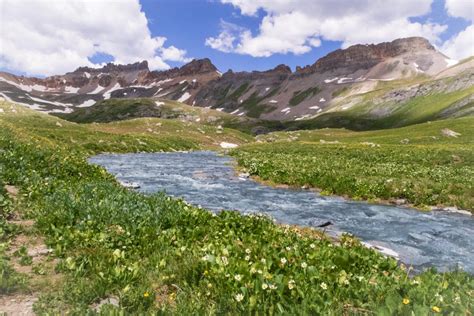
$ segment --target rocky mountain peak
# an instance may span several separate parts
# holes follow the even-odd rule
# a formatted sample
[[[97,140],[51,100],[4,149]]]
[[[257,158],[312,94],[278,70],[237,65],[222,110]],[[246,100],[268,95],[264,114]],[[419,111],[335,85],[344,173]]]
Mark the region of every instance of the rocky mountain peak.
[[[104,66],[100,68],[82,67],[77,68],[73,73],[81,73],[85,72],[94,73],[112,73],[123,72],[142,71],[144,70],[149,72],[148,63],[145,59],[144,61],[138,62],[131,64],[126,64],[124,65],[120,64],[108,63]]]
[[[202,59],[195,59],[179,68],[179,73],[184,76],[187,75],[199,74],[218,71],[217,70],[217,69],[212,63],[209,58],[206,58]]]
[[[339,49],[319,59],[315,64],[301,68],[297,66],[297,73],[303,73],[324,72],[339,68],[347,68],[347,70],[354,71],[358,69],[367,69],[373,66],[387,58],[395,57],[407,53],[412,53],[426,50],[435,51],[435,48],[431,45],[427,39],[420,37],[411,37],[407,38],[397,39],[391,42],[385,42],[377,44],[359,44],[351,46],[345,49]]]

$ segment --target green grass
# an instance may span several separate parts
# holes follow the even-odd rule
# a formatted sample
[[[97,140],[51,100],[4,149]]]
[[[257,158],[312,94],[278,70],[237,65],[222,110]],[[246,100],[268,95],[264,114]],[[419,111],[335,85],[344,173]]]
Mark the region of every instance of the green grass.
[[[299,104],[309,97],[316,95],[321,91],[319,87],[315,86],[307,89],[303,91],[296,91],[294,92],[292,97],[289,101],[289,105],[291,106],[295,106]]]
[[[121,188],[104,169],[88,164],[86,160],[91,151],[83,142],[67,142],[73,128],[58,130],[63,136],[57,139],[51,138],[51,125],[58,119],[52,118],[41,122],[41,117],[36,117],[37,125],[28,130],[31,119],[10,121],[15,116],[30,116],[30,111],[11,113],[0,125],[0,181],[20,187],[22,201],[59,262],[56,269],[64,274],[64,285],[41,297],[35,305],[37,314],[55,314],[62,313],[85,314],[90,306],[104,298],[113,296],[119,299],[120,307],[108,307],[107,312],[185,314],[354,314],[363,313],[417,315],[431,313],[434,307],[447,314],[466,314],[473,309],[474,279],[464,272],[439,273],[429,270],[413,278],[409,276],[410,272],[396,262],[362,246],[356,239],[346,236],[334,243],[315,231],[282,227],[261,216],[242,216],[235,212],[222,212],[217,215],[161,194],[146,196]],[[114,148],[122,150],[118,136],[103,139],[92,152],[101,152]],[[85,136],[96,137],[93,131],[80,127]]]
[[[74,112],[66,114],[58,113],[57,116],[66,120],[79,123],[86,123],[99,122],[103,123],[142,117],[162,117],[162,109],[156,105],[154,100],[146,98],[138,98],[136,99],[111,99],[100,101],[90,107],[84,108],[77,108]]]
[[[73,123],[51,116],[40,113],[4,102],[0,102],[0,108],[4,110],[0,115],[0,123],[13,129],[26,137],[30,134],[43,137],[48,141],[84,148],[92,152],[100,150],[107,152],[128,152],[201,149],[219,148],[219,144],[223,141],[239,144],[253,140],[251,136],[234,130],[225,128],[221,129],[214,126],[204,125],[192,122],[184,122],[176,120],[153,118],[143,118],[107,123],[79,124]]]
[[[329,194],[345,195],[357,199],[379,199],[388,200],[403,199],[420,207],[428,205],[441,206],[456,206],[462,209],[474,211],[474,189],[472,180],[474,176],[474,117],[428,123],[392,130],[364,132],[355,132],[331,129],[270,134],[260,139],[272,141],[266,144],[252,144],[233,151],[240,165],[263,180],[297,186],[307,185],[318,188]],[[459,138],[444,137],[441,132],[446,127],[462,134]],[[409,144],[403,144],[407,138]],[[326,142],[338,142],[333,145]]]

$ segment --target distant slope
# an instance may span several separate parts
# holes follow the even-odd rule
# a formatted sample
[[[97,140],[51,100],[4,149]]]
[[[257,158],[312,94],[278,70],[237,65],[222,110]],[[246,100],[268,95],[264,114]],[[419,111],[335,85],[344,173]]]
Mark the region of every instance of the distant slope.
[[[232,129],[203,125],[196,123],[155,118],[151,119],[144,119],[126,120],[114,123],[75,124],[44,113],[40,113],[11,103],[0,101],[0,124],[14,129],[26,137],[44,137],[45,141],[53,140],[68,145],[79,146],[88,150],[94,151],[98,148],[106,148],[110,144],[109,151],[125,151],[130,152],[147,151],[203,149],[213,149],[220,148],[220,143],[225,142],[241,144],[254,140],[251,136]]]

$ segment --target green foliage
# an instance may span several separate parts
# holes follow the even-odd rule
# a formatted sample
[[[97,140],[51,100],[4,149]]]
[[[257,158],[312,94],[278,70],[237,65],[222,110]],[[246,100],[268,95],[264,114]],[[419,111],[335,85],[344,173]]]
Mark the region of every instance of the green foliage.
[[[334,98],[338,97],[342,95],[348,91],[349,91],[349,87],[346,86],[336,90],[332,93],[332,97]]]
[[[237,101],[240,96],[247,91],[249,87],[249,83],[247,82],[238,87],[229,97],[229,99],[233,101]]]
[[[236,212],[225,211],[215,214],[162,194],[145,196],[119,186],[103,168],[87,164],[89,149],[79,143],[65,141],[71,130],[62,128],[63,137],[34,125],[29,132],[5,121],[0,127],[0,180],[22,188],[24,202],[41,233],[46,237],[46,243],[60,260],[57,269],[65,275],[64,286],[40,298],[34,309],[39,314],[53,314],[62,313],[85,314],[90,306],[107,297],[118,297],[120,307],[106,306],[103,313],[247,314],[355,314],[359,313],[412,314],[427,313],[435,307],[447,314],[466,314],[474,308],[474,281],[471,275],[458,271],[440,274],[430,270],[412,278],[409,271],[395,261],[361,245],[357,239],[347,235],[335,242],[314,231],[281,226],[261,215],[243,216]],[[14,275],[5,260],[0,260],[0,290],[11,289]],[[122,138],[111,138],[96,144],[95,153],[111,148],[126,149],[114,144]],[[331,154],[342,155],[346,148],[340,148]],[[441,163],[446,156],[441,152]],[[404,157],[409,161],[411,152]],[[48,132],[57,137],[47,137]],[[275,154],[277,163],[281,156]],[[42,273],[40,267],[33,270]]]
[[[152,99],[142,98],[133,99],[127,98],[122,99],[111,99],[100,101],[90,107],[77,109],[73,112],[68,114],[56,114],[57,116],[72,122],[83,123],[101,122],[103,123],[141,117],[161,117],[161,110]]]
[[[296,106],[309,97],[316,95],[321,91],[319,87],[315,86],[316,87],[309,88],[303,91],[296,91],[294,92],[292,97],[289,102],[289,105],[294,106]]]
[[[346,195],[359,199],[405,199],[409,202],[419,206],[430,205],[456,206],[462,209],[474,211],[474,189],[472,179],[474,179],[474,152],[472,142],[472,125],[469,126],[471,133],[461,128],[465,136],[458,140],[443,139],[438,128],[438,140],[425,135],[434,145],[428,146],[401,144],[400,141],[416,134],[408,134],[406,129],[416,131],[417,127],[412,127],[390,133],[371,132],[359,133],[337,130],[327,130],[289,133],[293,138],[293,142],[283,141],[241,147],[233,152],[240,165],[263,180],[298,186],[307,185],[319,188],[331,194]],[[451,146],[439,146],[436,142],[441,144],[451,142]],[[420,142],[424,137],[419,136],[414,142]],[[324,142],[338,142],[333,144],[320,143],[321,138]],[[294,141],[295,137],[300,137],[302,141]],[[281,133],[278,138],[283,139],[285,134]],[[465,140],[471,144],[462,144]]]

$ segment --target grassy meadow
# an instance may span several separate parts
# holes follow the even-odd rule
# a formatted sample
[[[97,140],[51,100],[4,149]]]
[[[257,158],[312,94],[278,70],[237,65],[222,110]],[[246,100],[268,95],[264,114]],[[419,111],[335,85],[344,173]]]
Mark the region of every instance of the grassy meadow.
[[[145,196],[123,188],[102,168],[87,163],[87,156],[102,152],[181,150],[216,148],[219,141],[229,141],[241,144],[251,141],[251,137],[236,131],[212,128],[204,134],[198,130],[205,127],[155,119],[145,119],[106,124],[78,125],[6,103],[0,103],[0,128],[0,294],[36,293],[39,299],[33,307],[37,314],[95,314],[94,308],[103,300],[115,300],[119,304],[105,304],[100,311],[104,314],[267,314],[302,315],[313,314],[336,315],[370,314],[389,315],[429,315],[439,313],[450,315],[469,315],[474,308],[474,278],[463,272],[438,273],[432,269],[413,277],[408,268],[364,246],[356,239],[348,235],[334,242],[315,230],[276,225],[272,220],[262,216],[244,216],[230,210],[215,214],[161,194]],[[240,162],[254,174],[264,173],[281,163],[282,172],[288,172],[290,164],[296,162],[312,168],[321,164],[307,164],[304,157],[314,157],[319,149],[325,154],[339,154],[345,160],[346,151],[354,153],[354,161],[373,148],[355,144],[336,144],[335,151],[327,144],[311,144],[308,138],[307,143],[297,141],[293,147],[285,141],[244,146],[236,152]],[[31,264],[32,275],[25,275],[14,270],[8,250],[23,230],[10,220],[13,213],[18,218],[34,220],[33,230],[51,250],[47,261],[54,269],[47,270],[27,258],[21,261],[26,265]],[[456,149],[464,172],[468,172],[469,153]],[[5,183],[20,188],[15,200],[3,188]],[[391,152],[375,156],[381,161],[389,159]],[[407,160],[415,153],[401,150],[401,155]],[[289,177],[268,173],[283,183]],[[40,284],[35,281],[35,274],[42,275],[46,281]],[[17,256],[28,257],[28,252],[19,251]],[[351,146],[359,146],[359,151],[352,151]],[[282,164],[282,157],[287,157],[287,165]],[[397,145],[382,144],[380,148],[388,147]]]

